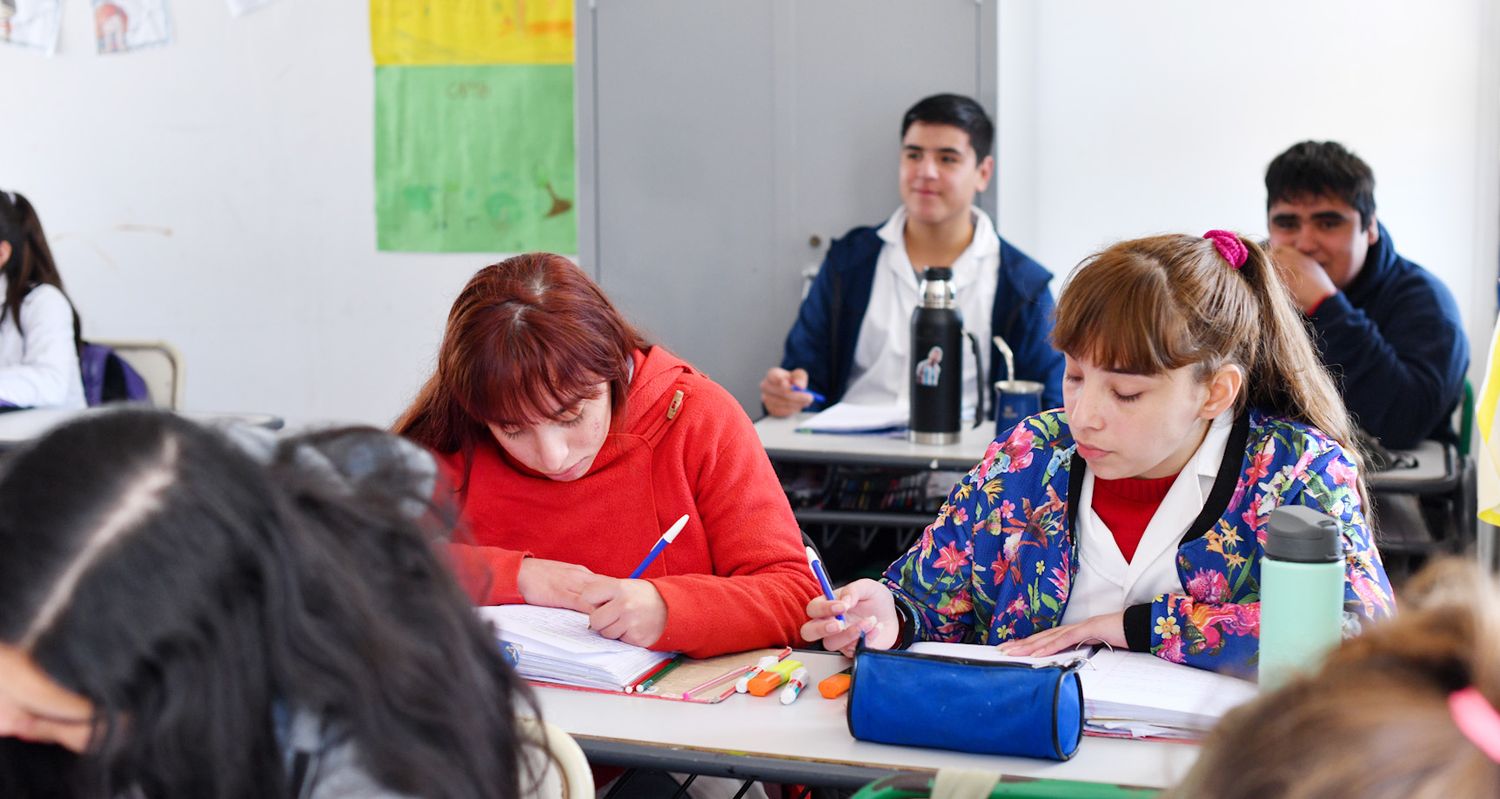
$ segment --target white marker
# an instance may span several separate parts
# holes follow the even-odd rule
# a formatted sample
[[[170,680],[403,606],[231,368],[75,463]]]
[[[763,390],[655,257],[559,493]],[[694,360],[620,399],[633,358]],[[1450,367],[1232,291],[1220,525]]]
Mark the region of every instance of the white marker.
[[[737,693],[747,693],[750,680],[757,676],[765,670],[774,666],[780,661],[777,657],[768,655],[761,658],[756,665],[752,667],[749,671],[736,682],[735,687]]]
[[[788,682],[783,688],[779,698],[782,705],[789,705],[794,703],[807,683],[808,673],[805,667],[799,667],[792,672]]]

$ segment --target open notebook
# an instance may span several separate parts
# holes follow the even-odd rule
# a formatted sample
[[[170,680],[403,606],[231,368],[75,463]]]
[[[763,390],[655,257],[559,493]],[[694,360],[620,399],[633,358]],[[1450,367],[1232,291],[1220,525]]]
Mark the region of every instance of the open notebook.
[[[923,642],[912,645],[913,652],[986,660],[1037,663],[1064,662],[1082,657],[1089,661],[1078,671],[1082,685],[1086,732],[1103,735],[1192,739],[1201,738],[1228,710],[1255,697],[1258,686],[1253,682],[1165,661],[1150,654],[1102,649],[1069,651],[1045,658],[1005,657],[993,646]]]
[[[588,615],[570,610],[523,605],[479,607],[480,616],[495,623],[500,640],[514,648],[517,672],[524,678],[536,682],[587,690],[633,692],[647,678],[652,683],[640,696],[713,704],[733,693],[734,680],[746,672],[766,654],[784,658],[791,649],[763,649],[698,660],[680,657],[670,652],[657,652],[603,637],[588,627]]]

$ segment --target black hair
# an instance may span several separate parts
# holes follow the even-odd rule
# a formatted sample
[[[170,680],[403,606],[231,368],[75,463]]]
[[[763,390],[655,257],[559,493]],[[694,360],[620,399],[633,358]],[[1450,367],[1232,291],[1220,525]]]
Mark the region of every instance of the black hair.
[[[1360,214],[1361,229],[1368,230],[1373,221],[1376,208],[1374,195],[1375,179],[1372,170],[1364,161],[1337,142],[1329,141],[1321,142],[1308,140],[1294,145],[1279,155],[1269,164],[1265,176],[1267,211],[1277,202],[1327,196],[1341,200]]]
[[[25,196],[17,192],[0,191],[0,241],[9,242],[12,256],[0,268],[7,280],[3,304],[0,308],[0,322],[9,316],[20,329],[20,307],[26,295],[38,285],[51,285],[67,296],[37,213]],[[81,322],[75,308],[73,318],[75,348],[81,348]]]
[[[940,94],[927,97],[919,101],[906,112],[902,119],[901,134],[903,138],[911,125],[918,122],[954,126],[966,132],[976,155],[976,161],[982,161],[991,154],[994,137],[994,128],[991,119],[980,104],[968,97],[954,94]]]
[[[66,424],[6,458],[0,472],[0,641],[23,650],[52,680],[94,703],[94,727],[85,757],[94,794],[116,797],[137,788],[147,796],[222,799],[288,795],[289,785],[276,718],[308,711],[351,745],[366,774],[392,791],[425,797],[517,797],[526,781],[515,714],[535,701],[501,659],[493,633],[474,613],[434,547],[442,538],[422,529],[449,512],[432,506],[432,478],[398,455],[418,448],[377,430],[341,430],[264,444],[258,459],[243,444],[162,411],[121,409]]]

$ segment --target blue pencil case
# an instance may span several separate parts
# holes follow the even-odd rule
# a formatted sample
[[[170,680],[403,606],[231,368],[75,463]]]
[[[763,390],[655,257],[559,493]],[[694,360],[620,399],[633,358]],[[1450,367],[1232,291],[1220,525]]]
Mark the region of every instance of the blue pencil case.
[[[856,739],[899,745],[930,747],[975,753],[1066,760],[1076,752],[1083,732],[1083,695],[1077,670],[1083,661],[1043,666],[965,659],[900,651],[871,650],[860,647],[855,656],[847,712],[849,730]]]

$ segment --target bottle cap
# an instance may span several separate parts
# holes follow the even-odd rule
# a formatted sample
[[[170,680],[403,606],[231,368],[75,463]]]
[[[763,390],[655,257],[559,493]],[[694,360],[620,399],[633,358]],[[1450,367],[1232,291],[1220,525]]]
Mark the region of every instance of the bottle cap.
[[[1264,549],[1266,558],[1287,562],[1308,563],[1338,562],[1343,556],[1338,524],[1331,516],[1303,506],[1285,506],[1274,509],[1270,515]]]
[[[923,280],[936,281],[951,281],[953,276],[951,267],[939,266],[930,266],[925,268],[923,275]]]

